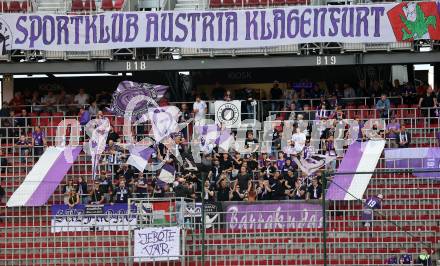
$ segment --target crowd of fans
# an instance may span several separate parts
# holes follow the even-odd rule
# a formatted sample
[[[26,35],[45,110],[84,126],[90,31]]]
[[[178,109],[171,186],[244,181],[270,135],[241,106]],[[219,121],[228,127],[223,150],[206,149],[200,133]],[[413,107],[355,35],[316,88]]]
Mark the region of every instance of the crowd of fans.
[[[402,103],[421,109],[421,115],[437,122],[440,91],[424,84],[416,87],[396,81],[391,85],[375,80],[367,87],[365,81],[360,81],[354,86],[336,83],[326,88],[311,82],[294,83],[287,85],[293,89],[281,90],[279,82],[274,82],[268,98],[273,100],[262,104],[265,116],[271,111],[279,111],[277,120],[296,120],[291,129],[293,134],[288,144],[292,149],[281,150],[283,126],[275,126],[271,134],[271,153],[258,152],[262,139],[255,136],[256,131],[248,130],[244,144],[247,155],[232,151],[224,152],[214,145],[200,143],[202,162],[196,164],[196,169],[178,163],[172,152],[163,144],[155,144],[149,163],[156,164],[162,162],[176,169],[173,183],[167,183],[158,178],[160,171],[139,171],[127,163],[128,153],[117,130],[112,126],[107,138],[107,144],[99,163],[99,172],[94,179],[89,175],[70,175],[62,188],[65,203],[71,207],[81,204],[127,203],[129,198],[164,197],[179,197],[192,198],[199,201],[203,198],[206,202],[277,200],[321,200],[326,178],[330,178],[338,160],[322,169],[309,174],[301,170],[294,159],[302,158],[309,159],[316,155],[336,156],[334,135],[337,122],[347,117],[345,109],[356,102],[355,97],[369,97],[368,103],[387,121],[385,125],[375,124],[371,126],[375,135],[369,134],[363,119],[356,117],[360,131],[355,140],[363,141],[369,138],[386,138],[390,148],[410,147],[412,139],[404,123],[405,119],[398,119],[391,106]],[[21,163],[27,163],[29,159],[38,158],[49,143],[44,127],[32,123],[29,113],[50,115],[60,111],[65,115],[78,117],[82,126],[95,117],[104,118],[104,111],[112,99],[111,93],[105,91],[90,97],[82,88],[76,95],[71,95],[60,89],[55,93],[50,89],[42,98],[37,91],[16,92],[12,101],[3,104],[0,114],[0,135],[12,137]],[[247,89],[231,92],[216,84],[212,97],[197,95],[193,104],[180,104],[179,122],[184,122],[194,117],[196,125],[202,124],[208,112],[208,103],[204,100],[223,100],[242,99],[245,116],[254,112],[253,101],[259,100],[254,91]],[[310,144],[310,135],[298,130],[300,120],[324,120],[335,119],[335,124],[320,132],[319,150],[313,150]],[[176,144],[174,148],[189,162],[193,162],[189,142],[193,127],[189,127],[172,136]],[[400,255],[388,259],[387,264],[412,264],[412,256],[402,251]],[[6,149],[0,148],[0,169],[3,174],[9,162],[5,154]],[[138,139],[151,132],[150,126],[136,126],[136,132]],[[431,259],[425,249],[414,261],[427,265]],[[0,200],[6,194],[0,186]],[[436,136],[440,143],[440,130]],[[307,126],[310,133],[312,123]],[[351,138],[346,131],[345,138]],[[400,96],[398,102],[394,96]]]
[[[149,163],[156,164],[162,161],[176,169],[175,182],[167,184],[157,178],[159,172],[140,172],[127,163],[128,152],[121,143],[121,137],[112,125],[107,141],[107,146],[100,161],[100,172],[94,181],[90,176],[78,176],[75,180],[69,179],[63,190],[65,203],[73,206],[79,203],[90,204],[99,204],[108,202],[125,203],[129,197],[165,197],[170,195],[199,199],[203,198],[207,201],[240,201],[302,199],[321,199],[323,187],[322,172],[318,171],[310,175],[303,172],[294,161],[294,158],[312,158],[315,154],[335,156],[334,134],[337,122],[346,117],[345,107],[355,100],[349,98],[366,96],[381,97],[372,104],[382,118],[390,118],[385,125],[375,124],[371,126],[376,135],[371,135],[360,117],[355,118],[359,123],[359,135],[355,137],[360,142],[368,138],[387,138],[390,147],[409,147],[411,143],[411,135],[407,130],[403,120],[397,120],[391,110],[392,102],[386,95],[395,96],[400,95],[406,104],[416,104],[420,107],[433,107],[429,110],[422,108],[422,115],[435,117],[440,91],[423,84],[417,87],[406,84],[401,85],[397,79],[393,85],[386,85],[382,82],[373,81],[368,88],[362,80],[354,87],[348,84],[341,85],[337,83],[327,87],[322,87],[317,84],[306,82],[288,84],[293,88],[283,91],[276,80],[269,94],[271,99],[285,99],[266,103],[264,109],[274,111],[281,111],[276,119],[283,120],[320,120],[335,119],[335,123],[329,128],[320,131],[319,150],[313,150],[310,144],[310,134],[298,131],[299,123],[295,122],[292,129],[291,150],[281,150],[282,125],[273,128],[271,145],[273,153],[257,153],[262,138],[255,137],[256,131],[250,130],[247,134],[244,147],[250,152],[245,155],[232,151],[222,152],[216,147],[201,144],[202,160],[196,172],[178,164],[172,153],[162,144],[154,145],[154,151]],[[50,91],[42,98],[37,91],[17,92],[10,102],[4,104],[0,114],[3,127],[0,134],[14,136],[21,162],[25,162],[28,157],[40,157],[48,143],[47,137],[40,125],[33,125],[28,112],[45,113],[61,112],[79,117],[80,124],[85,125],[93,117],[104,118],[103,110],[112,101],[111,93],[103,92],[92,97],[82,89],[75,95],[69,95],[62,89],[55,93]],[[208,105],[204,100],[206,96],[198,95],[193,105],[181,104],[179,122],[184,122],[194,117],[196,125],[202,123],[208,111]],[[249,113],[256,96],[251,89],[236,90],[234,98],[230,90],[226,90],[217,84],[211,99],[222,99],[227,101],[236,98],[245,100],[244,111]],[[191,160],[189,138],[192,128],[190,127],[173,136],[177,149],[184,158]],[[139,137],[151,133],[151,127],[141,125],[136,127]],[[7,163],[0,148],[0,165],[3,172]],[[333,171],[336,166],[336,161],[325,170]],[[308,123],[308,132],[311,132],[311,123]],[[352,136],[345,135],[346,140]],[[303,100],[311,98],[316,100]]]

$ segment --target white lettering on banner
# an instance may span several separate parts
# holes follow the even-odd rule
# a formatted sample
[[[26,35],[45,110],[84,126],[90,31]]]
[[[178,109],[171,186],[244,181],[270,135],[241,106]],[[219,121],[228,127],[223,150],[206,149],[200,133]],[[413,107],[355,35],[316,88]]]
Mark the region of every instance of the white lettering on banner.
[[[437,2],[419,2],[415,4],[400,3],[364,5],[318,6],[300,6],[268,9],[232,10],[209,10],[145,12],[106,12],[101,14],[87,15],[21,14],[0,14],[1,36],[4,45],[1,52],[14,49],[58,51],[84,51],[129,48],[157,47],[198,48],[215,48],[220,49],[265,47],[318,42],[373,43],[385,43],[423,39],[440,40]],[[336,56],[318,56],[316,65],[336,65]],[[146,65],[141,62],[127,63],[127,70],[145,69]],[[434,10],[435,14],[425,14],[425,10]],[[413,18],[412,13],[421,14]],[[401,25],[409,25],[406,29]]]
[[[177,227],[163,227],[159,228],[151,227],[135,230],[134,235],[134,256],[136,262],[157,261],[163,261],[178,260],[180,255],[180,229]]]
[[[86,215],[84,209],[65,209],[65,205],[53,205],[53,208],[57,209],[53,214],[51,221],[51,233],[60,232],[70,232],[89,231],[91,227],[95,230],[104,231],[128,231],[130,226],[136,226],[136,218],[133,216],[129,216],[126,209],[109,209],[102,215]]]
[[[303,210],[290,211],[284,210],[280,207],[278,207],[272,212],[261,212],[256,211],[241,213],[237,206],[232,206],[227,209],[227,222],[226,222],[228,229],[267,229],[306,228],[321,228],[322,226],[323,219],[320,212],[315,210],[301,209]]]

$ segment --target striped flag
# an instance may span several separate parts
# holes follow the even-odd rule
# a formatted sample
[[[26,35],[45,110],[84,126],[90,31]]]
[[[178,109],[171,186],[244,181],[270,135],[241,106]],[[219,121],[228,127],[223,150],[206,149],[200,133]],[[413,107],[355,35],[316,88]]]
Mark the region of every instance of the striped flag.
[[[150,159],[152,155],[155,151],[153,148],[141,145],[137,145],[130,149],[130,156],[127,160],[127,163],[135,167],[140,171],[143,172],[146,168],[148,164],[148,160]]]
[[[162,168],[160,173],[158,177],[158,179],[168,184],[171,183],[173,183],[175,178],[175,174],[176,170],[175,169],[172,165],[168,164],[165,164]]]
[[[7,203],[7,207],[24,206],[41,206],[47,203],[47,201],[54,192],[78,156],[82,149],[80,146],[76,147],[64,146],[66,147],[49,147],[43,154],[28,174],[23,182],[13,194]],[[69,152],[73,156],[70,161],[65,154]]]
[[[355,142],[349,146],[348,150],[343,159],[327,192],[326,198],[329,200],[354,200],[362,198],[372,176],[370,173],[363,174],[359,174],[356,172],[370,172],[374,171],[384,148],[385,144],[385,140],[372,140],[374,141],[360,142]]]

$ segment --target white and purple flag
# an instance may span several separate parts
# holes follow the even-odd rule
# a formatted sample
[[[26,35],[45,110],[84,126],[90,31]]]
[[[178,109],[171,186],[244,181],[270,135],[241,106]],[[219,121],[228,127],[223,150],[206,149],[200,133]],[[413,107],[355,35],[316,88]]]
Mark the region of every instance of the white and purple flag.
[[[231,146],[234,140],[234,138],[229,128],[222,128],[215,124],[208,124],[210,125],[196,126],[196,130],[200,138],[201,145],[213,145],[219,147],[219,152],[227,152]]]
[[[173,106],[167,106],[165,107],[161,107],[148,109],[148,115],[150,120],[152,124],[152,128],[155,140],[158,142],[176,132],[179,130],[177,119],[178,119],[178,115],[180,111],[177,107]]]
[[[158,179],[168,184],[171,183],[173,183],[175,179],[175,174],[176,170],[175,169],[172,165],[168,164],[164,164],[162,168],[158,177]]]
[[[46,150],[28,174],[23,182],[13,194],[7,203],[7,207],[24,206],[41,206],[45,204],[56,189],[78,156],[82,149],[80,146],[74,147],[67,146],[63,147],[49,147]],[[64,154],[68,152],[72,160],[68,160],[69,157]]]
[[[359,142],[355,142],[350,145],[337,171],[331,184],[330,185],[326,195],[326,199],[331,200],[355,200],[363,197],[363,195],[367,187],[381,155],[385,145],[385,140],[373,140],[375,141]]]
[[[144,96],[141,101],[137,102],[133,109],[134,110],[130,110],[132,117],[135,120],[140,118],[149,111],[147,109],[157,105],[157,102],[165,95],[168,89],[168,86],[160,85],[156,85],[145,83],[140,83],[129,81],[123,81],[118,84],[117,90],[113,94],[113,98],[111,106],[108,110],[112,112],[116,115],[121,116],[126,115],[127,109],[130,102],[135,98],[139,96]]]
[[[141,145],[135,145],[134,147],[130,149],[130,156],[127,160],[127,163],[135,167],[140,171],[142,172],[147,168],[148,162],[152,155],[155,151],[153,148],[147,146]]]
[[[110,130],[110,124],[109,119],[105,118],[103,119],[94,119],[87,123],[85,129],[87,134],[90,138],[89,142],[85,142],[83,145],[83,148],[86,153],[91,156],[92,166],[92,176],[94,180],[99,171],[98,166],[100,159],[101,154],[104,152],[106,146],[106,142],[108,134]]]

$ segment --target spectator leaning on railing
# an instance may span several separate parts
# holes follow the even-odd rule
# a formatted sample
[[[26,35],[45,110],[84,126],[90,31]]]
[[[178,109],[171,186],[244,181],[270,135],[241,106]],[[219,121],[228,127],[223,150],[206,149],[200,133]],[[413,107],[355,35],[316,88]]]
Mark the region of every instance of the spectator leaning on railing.
[[[44,132],[43,132],[39,126],[36,126],[34,131],[32,134],[32,142],[34,149],[34,156],[36,156],[38,157],[43,154],[44,150],[44,146],[45,148],[47,145],[47,144]]]
[[[362,213],[362,217],[361,217],[364,222],[364,226],[368,227],[372,227],[372,224],[374,220],[374,211],[378,209],[381,209],[382,205],[383,195],[381,194],[376,195],[378,196],[372,196],[362,201],[365,203],[363,212]]]
[[[380,99],[376,102],[376,110],[378,111],[381,118],[388,118],[389,114],[390,106],[390,102],[386,95],[387,94],[382,94]]]

